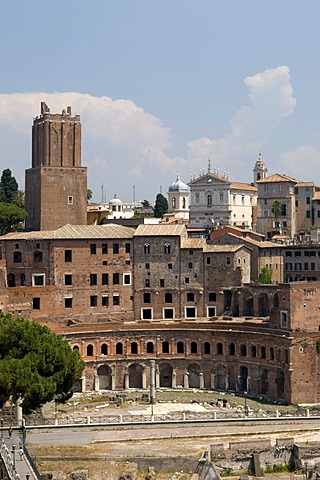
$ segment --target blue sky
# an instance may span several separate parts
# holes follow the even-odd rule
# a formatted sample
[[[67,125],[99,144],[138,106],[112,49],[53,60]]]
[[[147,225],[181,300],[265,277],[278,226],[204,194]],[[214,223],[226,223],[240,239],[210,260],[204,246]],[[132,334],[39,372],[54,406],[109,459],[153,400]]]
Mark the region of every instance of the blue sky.
[[[136,198],[153,201],[160,188],[164,194],[179,172],[183,181],[188,182],[191,175],[206,167],[209,156],[213,166],[228,172],[233,181],[251,182],[254,163],[260,150],[271,174],[277,172],[320,184],[320,94],[319,30],[320,6],[319,0],[197,0],[91,0],[56,0],[54,4],[43,1],[1,0],[0,52],[1,64],[0,87],[0,169],[10,167],[23,189],[24,170],[31,165],[30,148],[32,118],[40,114],[40,101],[45,100],[54,114],[71,104],[74,114],[80,114],[83,127],[83,147],[82,164],[88,167],[88,186],[94,191],[94,200],[100,201],[102,184],[108,200],[115,192],[122,200],[131,201],[134,184]]]

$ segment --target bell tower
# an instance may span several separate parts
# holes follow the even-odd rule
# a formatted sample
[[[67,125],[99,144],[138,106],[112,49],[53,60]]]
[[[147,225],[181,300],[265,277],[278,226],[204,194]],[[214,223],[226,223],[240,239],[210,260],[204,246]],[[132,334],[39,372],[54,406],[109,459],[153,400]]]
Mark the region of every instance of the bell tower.
[[[81,225],[87,224],[87,169],[81,166],[81,124],[79,115],[72,117],[70,106],[60,114],[51,114],[49,109],[45,102],[41,102],[41,115],[34,119],[32,130],[32,167],[26,170],[25,179],[25,186],[26,208],[28,215],[26,222],[26,230],[54,230],[66,224]]]
[[[258,186],[256,184],[256,182],[263,179],[267,177],[267,172],[268,170],[262,157],[260,152],[259,155],[257,162],[256,160],[255,166],[253,170],[254,178],[254,186]]]

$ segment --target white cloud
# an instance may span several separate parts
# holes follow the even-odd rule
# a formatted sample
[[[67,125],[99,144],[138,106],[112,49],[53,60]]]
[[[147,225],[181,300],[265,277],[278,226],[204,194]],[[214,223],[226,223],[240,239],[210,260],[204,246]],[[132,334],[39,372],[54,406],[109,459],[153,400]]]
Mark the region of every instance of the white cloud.
[[[249,97],[251,104],[240,109],[230,121],[231,132],[219,139],[214,140],[205,137],[188,143],[188,163],[196,170],[203,167],[208,157],[210,157],[214,165],[230,172],[232,179],[243,180],[246,168],[250,169],[249,180],[251,179],[251,173],[254,162],[262,146],[268,144],[272,131],[277,128],[282,118],[292,114],[296,104],[296,100],[293,96],[293,90],[290,80],[290,74],[288,66],[281,66],[274,69],[269,69],[244,79],[244,83],[249,89]],[[201,158],[201,164],[198,163]]]
[[[88,187],[94,191],[94,200],[101,201],[101,185],[103,185],[107,201],[116,192],[119,197],[127,201],[132,199],[133,185],[135,185],[135,199],[146,199],[153,201],[161,186],[163,193],[167,192],[168,186],[175,180],[177,172],[180,172],[182,180],[187,182],[191,173],[199,174],[199,170],[207,167],[207,161],[210,156],[212,166],[229,172],[231,179],[239,181],[252,181],[252,168],[260,150],[269,145],[272,140],[273,131],[280,128],[284,118],[293,114],[296,104],[291,83],[289,67],[280,66],[244,78],[244,84],[248,90],[248,104],[239,109],[230,121],[230,131],[220,138],[211,138],[205,137],[189,141],[185,138],[186,150],[179,156],[172,156],[171,151],[174,135],[159,119],[128,100],[99,97],[73,92],[47,94],[43,92],[7,94],[0,95],[0,140],[3,152],[0,159],[0,170],[10,167],[23,189],[24,169],[31,167],[31,128],[33,116],[40,115],[40,101],[45,101],[53,113],[61,112],[66,106],[71,105],[73,114],[80,114],[82,126],[82,164],[88,167]],[[305,146],[283,154],[277,164],[271,164],[271,159],[265,158],[270,171],[282,171],[305,180],[301,165],[307,163],[317,168],[320,158],[319,150]]]
[[[314,177],[318,173],[320,162],[320,151],[314,147],[308,146],[301,146],[289,152],[287,152],[281,155],[279,163],[279,173],[285,173],[292,176],[298,180],[305,181],[316,181]]]

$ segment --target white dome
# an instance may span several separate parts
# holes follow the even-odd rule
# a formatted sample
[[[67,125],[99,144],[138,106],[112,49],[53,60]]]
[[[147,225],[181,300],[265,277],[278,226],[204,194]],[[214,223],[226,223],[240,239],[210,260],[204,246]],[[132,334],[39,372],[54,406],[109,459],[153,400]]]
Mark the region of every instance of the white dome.
[[[110,198],[109,204],[112,205],[122,205],[122,201],[118,198],[117,197],[115,193],[114,196],[111,200]]]
[[[189,188],[185,183],[181,181],[179,175],[177,175],[177,180],[169,186],[168,192],[189,192]]]

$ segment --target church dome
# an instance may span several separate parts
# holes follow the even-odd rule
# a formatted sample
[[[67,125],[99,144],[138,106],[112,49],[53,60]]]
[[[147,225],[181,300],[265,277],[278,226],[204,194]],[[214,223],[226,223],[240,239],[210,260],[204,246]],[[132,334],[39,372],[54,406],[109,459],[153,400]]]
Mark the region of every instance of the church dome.
[[[177,175],[177,180],[169,186],[168,192],[189,192],[189,188],[185,183],[181,181],[179,175]]]
[[[118,198],[117,197],[115,193],[114,196],[111,200],[110,198],[109,204],[112,205],[122,205],[122,201]]]

